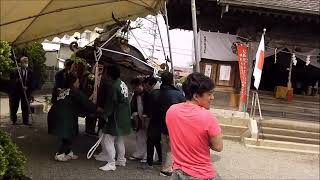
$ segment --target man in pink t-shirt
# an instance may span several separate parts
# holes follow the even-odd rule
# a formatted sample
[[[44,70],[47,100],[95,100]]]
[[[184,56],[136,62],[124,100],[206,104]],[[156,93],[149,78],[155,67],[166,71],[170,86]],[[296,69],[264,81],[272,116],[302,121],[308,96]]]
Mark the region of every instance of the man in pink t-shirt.
[[[214,85],[211,79],[199,73],[194,73],[189,75],[183,85],[183,89],[187,100],[187,102],[174,105],[167,111],[166,122],[168,128],[171,144],[171,148],[173,159],[173,167],[174,171],[172,175],[172,180],[189,179],[214,179],[216,173],[212,165],[212,161],[210,155],[210,148],[215,151],[221,152],[223,147],[221,131],[217,118],[208,110],[213,99],[212,89],[214,89]]]

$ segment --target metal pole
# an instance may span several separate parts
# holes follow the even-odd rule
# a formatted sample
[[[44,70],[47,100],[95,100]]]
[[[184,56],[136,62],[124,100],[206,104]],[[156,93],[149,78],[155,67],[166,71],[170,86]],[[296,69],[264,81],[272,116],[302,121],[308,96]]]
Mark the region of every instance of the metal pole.
[[[254,56],[253,58],[254,51],[253,42],[249,42],[248,57],[248,66],[247,83],[247,96],[246,111],[249,105],[250,91],[252,77],[253,65],[253,60]],[[252,106],[251,107],[252,109]]]
[[[163,39],[162,38],[160,29],[159,24],[157,19],[157,15],[156,17],[156,22],[159,33],[159,35],[161,42],[164,55],[164,58],[166,58],[165,48],[163,43]]]
[[[156,24],[153,24],[154,37],[153,44],[152,55],[151,55],[153,59],[154,57],[155,45],[156,39],[156,35],[157,31],[156,28]],[[156,15],[155,18],[157,18]]]
[[[172,54],[171,43],[170,38],[169,27],[168,18],[167,11],[166,0],[165,2],[165,9],[164,7],[165,15],[166,26],[167,34],[168,42],[169,50],[169,54],[171,65],[171,71],[173,74],[174,76],[174,70],[173,61]],[[174,79],[175,81],[175,78]]]
[[[293,65],[293,58],[291,57],[289,69],[288,80],[287,86],[288,90],[291,89],[292,85],[291,80],[292,71]],[[292,52],[294,52],[293,50]]]
[[[255,99],[254,92],[252,94],[252,101],[250,111],[250,117],[253,117],[253,113],[254,103]]]
[[[197,27],[196,10],[196,5],[195,0],[191,0],[191,9],[192,17],[193,31],[194,39],[193,37],[194,43],[194,48],[195,56],[196,68],[196,72],[200,72],[200,65],[199,61],[200,62],[198,54],[199,53],[198,50],[197,33]]]
[[[256,96],[259,110],[260,120],[262,120],[262,116],[260,103],[258,93],[257,91]]]

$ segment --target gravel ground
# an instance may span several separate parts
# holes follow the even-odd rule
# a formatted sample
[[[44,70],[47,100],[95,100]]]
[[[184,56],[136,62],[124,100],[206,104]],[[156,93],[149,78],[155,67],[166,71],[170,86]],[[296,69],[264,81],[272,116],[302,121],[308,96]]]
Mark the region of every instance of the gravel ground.
[[[80,180],[93,180],[112,179],[116,180],[139,179],[150,179],[155,180],[168,179],[159,176],[160,167],[156,167],[152,170],[141,170],[138,168],[140,164],[137,162],[128,161],[127,167],[120,167],[114,172],[103,172],[97,169],[105,163],[86,159],[86,154],[89,148],[95,143],[96,139],[82,134],[75,140],[74,150],[80,157],[81,159],[65,163],[61,163],[53,161],[53,156],[56,151],[59,144],[56,138],[48,135],[46,127],[46,114],[35,117],[34,126],[30,128],[22,126],[11,126],[7,119],[1,119],[1,129],[11,133],[15,142],[20,146],[28,158],[26,171],[29,176],[36,180],[44,180],[48,179],[67,180],[75,179]],[[222,153],[214,153],[212,157],[215,167],[219,175],[218,179],[295,179],[299,180],[304,179],[319,179],[319,155],[305,155],[294,153],[280,152],[246,148],[240,143],[226,140],[224,143],[224,149]],[[134,146],[134,136],[130,135],[126,140],[127,155],[133,152]],[[83,124],[81,128],[83,133]]]

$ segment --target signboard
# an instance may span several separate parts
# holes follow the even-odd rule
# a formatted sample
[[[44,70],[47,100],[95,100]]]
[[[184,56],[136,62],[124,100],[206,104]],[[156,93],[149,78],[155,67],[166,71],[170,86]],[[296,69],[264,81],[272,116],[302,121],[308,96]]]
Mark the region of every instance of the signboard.
[[[246,45],[242,44],[237,44],[238,61],[239,65],[240,77],[241,83],[241,87],[240,98],[242,102],[246,102],[247,100],[247,80],[248,68],[247,70],[248,62],[248,48]]]
[[[220,68],[219,76],[219,80],[224,81],[229,81],[230,79],[231,70],[231,66],[227,65],[221,65]]]
[[[205,67],[205,76],[212,78],[211,77],[212,69],[212,65],[210,65],[206,64]]]

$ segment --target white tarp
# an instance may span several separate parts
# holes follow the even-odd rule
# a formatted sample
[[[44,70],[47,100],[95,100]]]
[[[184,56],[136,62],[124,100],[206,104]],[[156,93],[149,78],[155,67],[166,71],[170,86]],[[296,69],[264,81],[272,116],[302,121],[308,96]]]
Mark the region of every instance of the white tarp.
[[[17,45],[52,38],[56,36],[62,36],[66,34],[72,34],[87,29],[92,30],[96,27],[104,27],[104,25],[114,24],[115,22],[112,17],[112,12],[119,21],[131,19],[132,20],[138,17],[144,17],[151,14],[158,14],[164,4],[164,0],[110,0],[1,0],[0,3],[1,12],[0,31],[0,40],[4,40]]]
[[[237,61],[237,55],[233,53],[231,48],[233,43],[238,41],[236,40],[237,36],[228,34],[212,32],[201,31],[199,32],[200,40],[200,52],[201,58],[216,60],[221,61]]]
[[[199,41],[200,47],[200,54],[201,58],[202,58],[221,61],[238,61],[237,56],[232,50],[232,45],[237,42],[241,42],[238,38],[237,40],[237,35],[233,35],[229,34],[214,32],[199,31],[198,35],[200,38],[199,37],[200,43]],[[268,57],[274,55],[274,50],[270,49],[266,49],[265,57]],[[256,43],[252,43],[254,47],[254,49],[257,49],[258,44]]]

